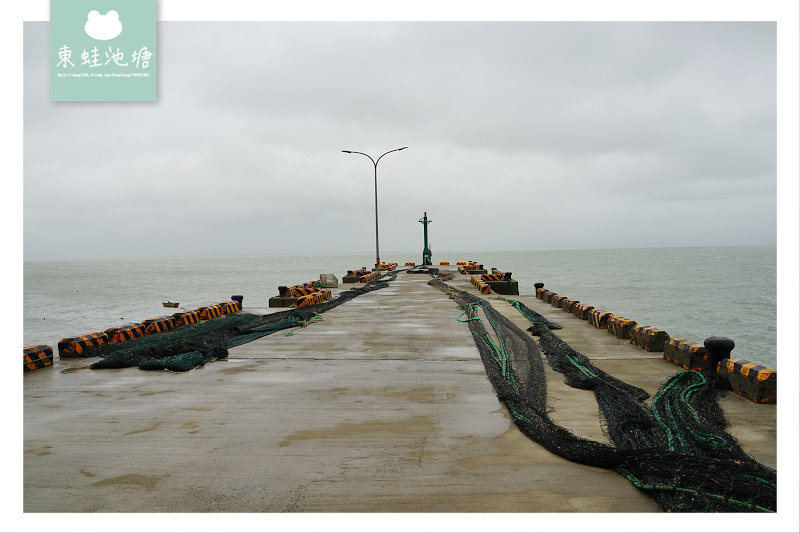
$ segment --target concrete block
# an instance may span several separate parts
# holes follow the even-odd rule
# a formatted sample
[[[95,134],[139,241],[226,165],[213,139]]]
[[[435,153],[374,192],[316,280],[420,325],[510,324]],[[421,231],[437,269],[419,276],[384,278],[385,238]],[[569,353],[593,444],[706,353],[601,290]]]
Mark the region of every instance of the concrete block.
[[[630,339],[633,328],[637,325],[635,321],[617,316],[613,316],[608,318],[607,327],[609,333],[623,339]]]
[[[73,358],[90,357],[86,352],[87,348],[108,343],[108,336],[104,333],[91,333],[85,335],[64,338],[58,341],[57,346],[60,358]]]
[[[609,318],[615,316],[610,312],[599,309],[592,309],[589,313],[588,322],[593,326],[599,329],[606,329],[607,327]]]
[[[46,345],[32,345],[23,348],[23,362],[24,372],[26,372],[53,365],[53,351],[51,347]]]
[[[664,348],[663,359],[688,370],[705,370],[716,371],[716,365],[712,364],[708,356],[708,351],[704,345],[692,342],[682,338],[671,338]]]
[[[291,307],[297,304],[297,297],[291,296],[277,296],[275,297],[271,297],[268,302],[270,308],[278,308]]]
[[[576,305],[581,302],[577,300],[567,298],[561,302],[561,309],[566,312],[571,313],[573,313],[574,307]]]
[[[636,325],[631,332],[631,342],[635,345],[650,352],[663,352],[670,337],[665,331],[650,326],[642,325]]]
[[[515,280],[500,280],[496,281],[484,281],[489,286],[491,290],[499,294],[510,295],[518,295],[519,293],[518,282]]]
[[[777,372],[743,359],[724,359],[718,364],[717,373],[726,378],[730,384],[733,391],[758,403],[777,403]]]
[[[200,313],[196,310],[191,311],[184,311],[175,313],[172,315],[175,321],[176,326],[196,323],[200,321]]]
[[[127,340],[131,340],[145,335],[145,325],[141,323],[136,323],[134,324],[128,324],[106,329],[105,332],[108,338],[107,341],[110,343],[122,342]],[[172,315],[174,321],[175,315]]]
[[[574,316],[583,320],[588,320],[590,316],[591,311],[595,309],[593,306],[587,304],[577,303],[573,309],[573,314]]]

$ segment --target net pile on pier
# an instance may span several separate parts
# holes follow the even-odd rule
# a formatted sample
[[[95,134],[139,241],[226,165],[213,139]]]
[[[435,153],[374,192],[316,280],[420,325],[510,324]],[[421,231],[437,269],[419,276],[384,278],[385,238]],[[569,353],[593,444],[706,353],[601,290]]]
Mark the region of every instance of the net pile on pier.
[[[397,272],[393,271],[377,278],[360,287],[341,292],[338,296],[321,303],[264,315],[240,312],[219,317],[193,324],[187,324],[161,333],[140,337],[126,341],[89,347],[84,351],[87,357],[98,356],[104,358],[90,365],[91,369],[138,367],[142,369],[181,371],[188,371],[213,360],[227,357],[229,348],[241,345],[278,331],[305,326],[318,318],[321,314],[361,295],[387,287],[389,282],[396,279]]]
[[[581,464],[613,469],[649,495],[665,510],[679,512],[744,512],[776,510],[776,472],[748,456],[732,436],[726,433],[724,416],[716,400],[718,391],[712,374],[693,371],[679,372],[665,383],[653,398],[649,408],[643,402],[649,395],[643,390],[625,383],[602,371],[551,332],[544,317],[527,308],[525,315],[534,325],[529,330],[539,338],[538,343],[484,300],[434,279],[428,283],[452,297],[463,312],[483,362],[500,401],[504,404],[521,431],[533,440],[560,456]],[[546,402],[546,385],[542,351],[552,369],[564,374],[567,385],[594,392],[610,444],[579,437],[550,419]],[[483,313],[493,332],[492,336],[478,313]]]

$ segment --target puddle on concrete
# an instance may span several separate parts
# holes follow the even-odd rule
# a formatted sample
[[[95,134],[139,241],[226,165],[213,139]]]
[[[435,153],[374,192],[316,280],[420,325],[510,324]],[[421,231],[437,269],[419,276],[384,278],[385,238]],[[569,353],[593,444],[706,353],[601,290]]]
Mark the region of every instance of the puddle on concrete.
[[[555,462],[563,459],[548,451],[543,447],[531,441],[524,436],[514,424],[509,430],[489,440],[495,450],[482,455],[473,455],[458,461],[457,465],[471,470],[475,470],[487,466],[502,464],[523,466],[542,461],[543,455]]]
[[[124,434],[121,436],[127,436],[139,433],[147,432],[156,430],[162,423],[163,422],[158,422],[151,426],[151,427],[139,430],[132,431]]]
[[[359,435],[379,433],[386,433],[403,435],[422,434],[432,433],[436,428],[430,417],[418,416],[396,421],[369,421],[358,423],[343,423],[333,428],[314,430],[299,431],[289,436],[278,445],[284,447],[296,442],[321,438],[336,439],[340,437],[351,437]]]
[[[52,447],[47,445],[42,447],[27,449],[23,452],[28,455],[45,456],[51,453],[49,450]]]
[[[99,486],[97,487],[124,484],[129,484],[149,488],[153,488],[159,479],[157,476],[147,476],[139,474],[125,474],[125,475],[104,479],[93,483],[92,486]]]
[[[253,372],[257,370],[259,365],[255,364],[246,364],[248,365],[237,366],[233,366],[228,368],[220,369],[219,373],[231,374],[235,374],[249,372]]]
[[[390,387],[385,387],[379,394],[380,396],[395,397],[399,397],[404,398],[410,401],[419,402],[430,402],[446,400],[451,400],[458,395],[453,392],[445,392],[439,391],[433,387],[426,387],[408,390],[397,390]]]
[[[85,370],[91,368],[88,366],[75,366],[77,367],[72,367],[61,370],[61,373],[73,373],[77,372],[81,370]]]

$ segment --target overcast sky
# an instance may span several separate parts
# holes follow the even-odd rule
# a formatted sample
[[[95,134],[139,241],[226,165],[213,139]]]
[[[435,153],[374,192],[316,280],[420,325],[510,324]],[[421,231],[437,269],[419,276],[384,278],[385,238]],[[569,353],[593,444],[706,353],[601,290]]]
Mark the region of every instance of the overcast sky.
[[[776,23],[768,22],[160,22],[158,28],[158,101],[154,103],[69,103],[49,101],[49,25],[41,21],[24,25],[24,259],[296,253],[372,252],[375,245],[374,168],[368,158],[341,150],[363,151],[375,157],[404,145],[408,150],[387,154],[377,166],[381,256],[422,249],[422,213],[434,221],[429,230],[434,255],[437,251],[775,244],[777,195],[776,144]]]

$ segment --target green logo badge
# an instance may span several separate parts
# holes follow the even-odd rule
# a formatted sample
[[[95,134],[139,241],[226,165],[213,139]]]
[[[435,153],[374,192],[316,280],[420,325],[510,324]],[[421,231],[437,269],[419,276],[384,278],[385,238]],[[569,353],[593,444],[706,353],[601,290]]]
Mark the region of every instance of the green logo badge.
[[[157,67],[156,29],[156,0],[50,0],[50,101],[156,101],[156,76]]]

